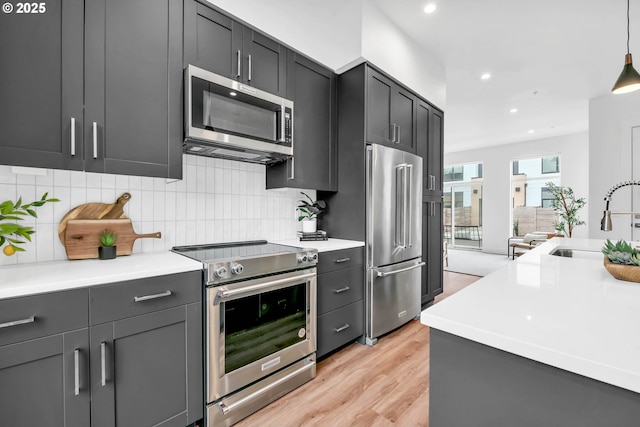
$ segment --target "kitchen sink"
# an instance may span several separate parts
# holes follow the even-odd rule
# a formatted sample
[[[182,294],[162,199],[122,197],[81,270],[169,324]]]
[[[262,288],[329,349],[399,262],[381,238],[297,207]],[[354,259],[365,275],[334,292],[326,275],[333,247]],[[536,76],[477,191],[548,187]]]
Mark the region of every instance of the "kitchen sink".
[[[584,250],[571,248],[567,248],[557,247],[548,254],[555,256],[565,257],[572,258],[591,259],[595,259],[602,260],[604,255],[599,251],[594,251]]]

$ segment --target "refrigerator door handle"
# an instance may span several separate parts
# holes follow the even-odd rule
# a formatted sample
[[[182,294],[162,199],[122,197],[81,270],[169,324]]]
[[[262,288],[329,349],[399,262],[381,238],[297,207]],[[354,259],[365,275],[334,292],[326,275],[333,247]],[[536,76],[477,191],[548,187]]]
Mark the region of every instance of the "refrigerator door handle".
[[[427,262],[421,262],[417,264],[412,266],[388,272],[382,272],[378,271],[376,275],[382,278],[394,275],[400,273],[419,268],[427,264],[425,263]]]
[[[407,207],[406,194],[406,164],[403,163],[396,166],[396,218],[395,247],[406,248],[406,211]]]
[[[405,198],[405,228],[406,234],[405,243],[405,247],[412,247],[412,230],[411,226],[412,222],[412,211],[411,207],[413,203],[412,196],[412,177],[413,165],[407,164],[405,167],[405,191],[406,189]]]

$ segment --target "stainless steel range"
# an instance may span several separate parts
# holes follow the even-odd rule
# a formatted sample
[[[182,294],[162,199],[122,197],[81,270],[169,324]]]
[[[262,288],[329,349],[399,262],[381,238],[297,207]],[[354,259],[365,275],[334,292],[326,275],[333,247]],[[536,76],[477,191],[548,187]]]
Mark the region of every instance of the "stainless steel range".
[[[176,247],[172,251],[203,262],[206,308],[205,314],[206,390],[207,402],[206,413],[206,425],[210,427],[229,426],[315,377],[316,325],[316,268],[318,255],[316,249],[305,249],[259,241]]]

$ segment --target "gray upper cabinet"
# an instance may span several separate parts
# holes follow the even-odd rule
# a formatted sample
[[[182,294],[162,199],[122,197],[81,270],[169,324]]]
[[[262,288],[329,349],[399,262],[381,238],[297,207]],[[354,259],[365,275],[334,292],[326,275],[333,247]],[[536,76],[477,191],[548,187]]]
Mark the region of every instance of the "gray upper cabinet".
[[[294,100],[294,157],[286,162],[267,167],[267,188],[278,188],[283,187],[337,191],[337,140],[336,136],[337,118],[336,75],[330,70],[297,53],[290,52],[287,73],[287,98]]]
[[[86,2],[85,53],[85,116],[84,125],[85,171],[182,178],[182,119],[181,115],[182,47],[182,0],[134,0],[123,2],[114,2],[103,0],[91,0]]]
[[[0,87],[0,160],[4,164],[79,170],[136,175],[182,178],[182,115],[181,111],[182,53],[182,0],[135,0],[124,2],[112,2],[104,0],[65,0],[44,4],[47,12],[39,14],[3,14],[0,29],[0,38],[12,41],[0,45],[2,83]]]
[[[435,107],[422,100],[419,100],[417,111],[417,154],[423,158],[423,196],[442,196],[443,158],[443,113]]]
[[[398,148],[411,153],[416,153],[416,109],[417,99],[415,95],[390,79],[373,69],[367,67],[366,124],[366,138],[367,142],[380,144]]]
[[[268,92],[286,97],[286,84],[287,48],[277,42],[215,10],[194,0],[186,0],[184,7],[185,30],[184,35],[184,66],[191,64],[207,70],[242,82]]]
[[[2,14],[0,26],[0,77],[0,164],[83,170],[82,134],[83,130],[83,37],[84,5],[82,0],[63,0],[46,3],[46,12],[39,14]]]

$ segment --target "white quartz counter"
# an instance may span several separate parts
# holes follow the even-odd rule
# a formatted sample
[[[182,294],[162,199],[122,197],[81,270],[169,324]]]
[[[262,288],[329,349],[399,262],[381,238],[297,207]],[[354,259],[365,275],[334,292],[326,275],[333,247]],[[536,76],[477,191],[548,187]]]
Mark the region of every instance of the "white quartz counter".
[[[201,270],[202,264],[190,258],[170,252],[156,252],[135,254],[128,256],[121,256],[111,260],[91,260],[59,261],[17,265],[0,267],[0,299],[57,291],[115,282],[183,272]]]
[[[325,252],[364,246],[364,242],[340,239],[329,238],[328,240],[320,241],[300,241],[299,239],[285,240],[273,242],[274,243],[298,247],[316,249],[320,252]]]
[[[615,279],[603,268],[603,255],[599,252],[604,240],[554,238],[522,256],[505,267],[485,277],[450,297],[423,311],[420,318],[423,324],[464,338],[607,383],[640,393],[640,284]],[[548,254],[556,248],[578,248],[588,252],[579,252],[575,258],[565,258]]]

